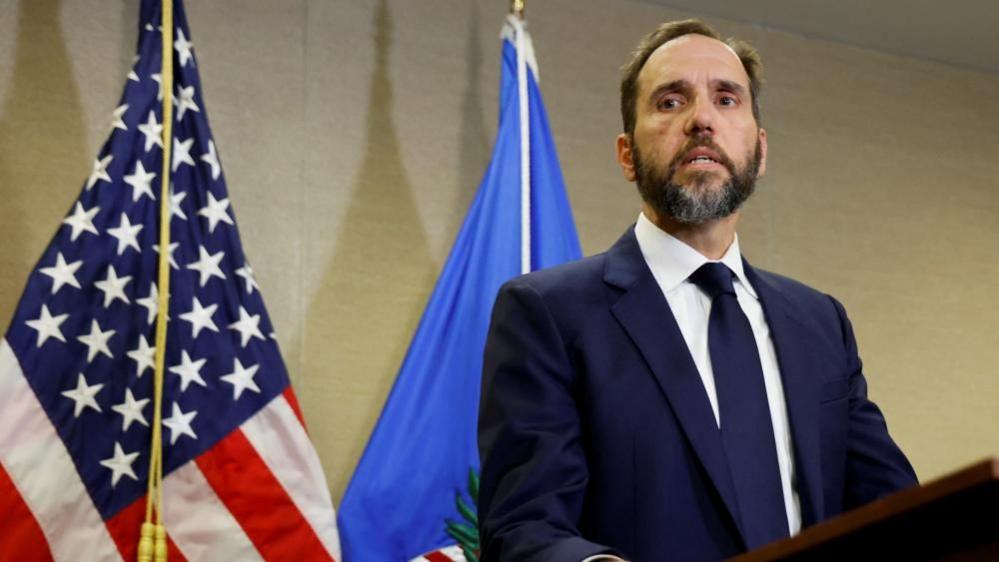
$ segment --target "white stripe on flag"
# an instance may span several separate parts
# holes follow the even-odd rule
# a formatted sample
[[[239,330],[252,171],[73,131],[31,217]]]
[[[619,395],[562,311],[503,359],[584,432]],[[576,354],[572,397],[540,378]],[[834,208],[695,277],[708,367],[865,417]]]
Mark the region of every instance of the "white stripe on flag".
[[[340,560],[340,547],[334,508],[328,492],[328,488],[320,462],[308,436],[284,395],[277,397],[242,425],[243,433],[315,532],[321,542],[334,559]]]
[[[409,562],[431,562],[431,556],[436,554],[438,561],[442,555],[443,556],[452,562],[467,562],[463,552],[459,546],[455,545],[451,545],[425,554],[410,560]]]
[[[217,496],[195,462],[191,460],[165,477],[163,485],[164,523],[170,537],[187,560],[227,560],[254,561],[263,559],[238,522]]]
[[[0,460],[20,492],[22,498],[35,517],[49,544],[53,558],[57,560],[78,560],[83,552],[90,560],[122,560],[118,550],[82,482],[67,450],[27,381],[16,357],[4,338],[0,344],[0,410],[4,417],[4,423],[0,425]]]

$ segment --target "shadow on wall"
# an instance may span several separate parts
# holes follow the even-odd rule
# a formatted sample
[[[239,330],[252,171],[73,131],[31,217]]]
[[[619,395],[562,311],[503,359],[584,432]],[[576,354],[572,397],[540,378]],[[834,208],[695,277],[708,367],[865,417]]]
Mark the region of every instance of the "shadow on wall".
[[[306,410],[329,412],[330,404],[337,404],[337,415],[320,415],[321,425],[309,426],[317,443],[331,443],[335,436],[344,436],[346,426],[358,428],[349,437],[350,447],[333,447],[339,458],[322,458],[334,499],[338,500],[370,434],[417,324],[438,269],[431,256],[425,231],[412,197],[412,187],[402,163],[393,113],[393,91],[389,73],[389,51],[392,22],[384,0],[376,8],[374,43],[375,60],[366,119],[366,151],[323,283],[307,308],[304,334],[303,377],[297,381]],[[290,349],[297,349],[303,342],[292,342]],[[327,445],[321,451],[331,451]]]
[[[6,241],[0,247],[0,321],[5,330],[29,274],[89,172],[86,140],[83,111],[60,22],[60,0],[20,0],[14,67],[5,102],[0,112],[0,240]]]
[[[469,26],[465,51],[466,69],[465,80],[466,88],[463,93],[460,111],[461,122],[457,197],[452,208],[448,233],[456,236],[489,162],[490,141],[483,119],[482,96],[480,86],[480,73],[482,65],[482,52],[480,42],[479,11],[477,2],[470,2]],[[488,36],[495,39],[493,35]]]

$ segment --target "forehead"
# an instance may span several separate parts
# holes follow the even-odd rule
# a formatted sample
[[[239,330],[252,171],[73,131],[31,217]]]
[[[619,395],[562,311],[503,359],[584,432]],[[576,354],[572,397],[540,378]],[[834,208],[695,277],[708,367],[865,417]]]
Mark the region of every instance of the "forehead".
[[[695,34],[688,34],[668,41],[656,49],[646,62],[639,75],[640,92],[647,92],[649,88],[660,84],[677,80],[683,80],[696,84],[713,80],[728,80],[736,82],[749,89],[749,78],[738,56],[732,48],[720,41],[706,36]]]

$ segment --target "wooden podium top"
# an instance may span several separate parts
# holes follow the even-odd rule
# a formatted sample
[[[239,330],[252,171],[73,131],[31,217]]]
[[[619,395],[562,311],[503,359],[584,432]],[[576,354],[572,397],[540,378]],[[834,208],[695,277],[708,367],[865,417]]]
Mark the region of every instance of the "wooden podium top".
[[[794,537],[768,545],[728,560],[735,562],[846,560],[999,560],[999,459],[991,458],[921,486],[904,490],[806,529]]]

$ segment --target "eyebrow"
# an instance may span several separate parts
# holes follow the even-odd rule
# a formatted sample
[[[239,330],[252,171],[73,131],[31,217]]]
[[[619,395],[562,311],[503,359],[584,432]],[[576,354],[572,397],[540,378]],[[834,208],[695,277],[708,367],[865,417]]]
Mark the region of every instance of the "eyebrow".
[[[734,81],[722,79],[714,81],[716,89],[726,90],[740,95],[744,95],[746,93],[746,89],[740,84]]]
[[[692,88],[689,82],[685,80],[680,79],[662,84],[655,88],[649,96],[649,100],[654,100],[665,94],[675,92],[689,92]]]
[[[649,97],[650,100],[654,100],[665,94],[675,92],[681,92],[686,93],[693,89],[692,85],[686,80],[678,79],[660,85],[653,90]],[[720,90],[729,91],[743,97],[746,93],[746,88],[737,82],[725,79],[717,79],[710,81],[714,91]]]

